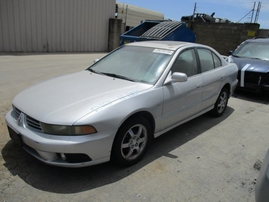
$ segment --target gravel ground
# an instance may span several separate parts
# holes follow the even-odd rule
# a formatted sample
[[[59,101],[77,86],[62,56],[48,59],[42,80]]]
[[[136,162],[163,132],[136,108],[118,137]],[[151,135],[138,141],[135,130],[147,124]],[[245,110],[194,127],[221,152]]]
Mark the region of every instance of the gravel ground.
[[[29,86],[52,77],[82,70],[91,64],[94,59],[101,57],[105,54],[66,54],[0,55],[0,147],[1,151],[0,160],[0,201],[118,201],[194,201],[209,202],[214,201],[254,202],[254,189],[260,166],[268,148],[269,138],[268,134],[269,128],[269,100],[261,95],[238,92],[229,101],[227,110],[221,118],[213,118],[206,114],[178,127],[154,140],[151,147],[143,160],[134,166],[127,168],[118,167],[110,163],[90,167],[73,169],[54,167],[41,163],[10,140],[5,123],[4,116],[11,107],[11,101],[17,93]]]

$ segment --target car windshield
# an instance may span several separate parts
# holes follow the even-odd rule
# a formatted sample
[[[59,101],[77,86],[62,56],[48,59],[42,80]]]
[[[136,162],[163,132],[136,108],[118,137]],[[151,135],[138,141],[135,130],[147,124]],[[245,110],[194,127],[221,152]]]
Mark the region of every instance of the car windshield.
[[[238,47],[233,54],[233,56],[238,57],[251,58],[265,60],[269,60],[269,43],[267,42],[245,42],[245,43]]]
[[[113,52],[102,59],[88,68],[88,70],[97,73],[118,78],[129,80],[136,82],[141,82],[145,83],[154,84],[160,77],[172,56],[173,51],[161,49],[152,48],[144,47],[128,46],[124,46],[119,49]]]

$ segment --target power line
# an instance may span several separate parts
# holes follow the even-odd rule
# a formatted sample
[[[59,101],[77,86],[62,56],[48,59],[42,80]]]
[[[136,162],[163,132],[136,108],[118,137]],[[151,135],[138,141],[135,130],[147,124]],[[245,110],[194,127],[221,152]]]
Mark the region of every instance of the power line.
[[[252,23],[254,12],[255,12],[256,2],[254,2],[253,8],[243,17],[238,21],[238,23],[252,12],[251,19],[250,23]],[[254,23],[257,23],[258,21],[259,14],[261,9],[261,4],[263,3],[259,1],[258,4],[255,17]]]

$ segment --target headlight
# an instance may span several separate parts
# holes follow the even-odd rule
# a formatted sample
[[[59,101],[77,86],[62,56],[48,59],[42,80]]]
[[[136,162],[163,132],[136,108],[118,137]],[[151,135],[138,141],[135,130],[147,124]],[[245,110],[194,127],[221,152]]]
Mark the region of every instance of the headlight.
[[[89,125],[77,126],[71,126],[53,125],[49,124],[41,123],[41,125],[43,132],[48,134],[72,136],[85,135],[92,134],[97,132],[95,128],[94,127]]]

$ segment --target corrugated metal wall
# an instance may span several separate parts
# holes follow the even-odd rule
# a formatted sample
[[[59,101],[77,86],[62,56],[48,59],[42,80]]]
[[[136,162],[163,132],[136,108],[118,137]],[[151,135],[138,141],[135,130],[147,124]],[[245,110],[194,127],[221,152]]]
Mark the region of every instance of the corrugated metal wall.
[[[149,20],[164,20],[164,14],[154,11],[153,11],[138,7],[117,2],[118,6],[118,19],[122,19],[124,24],[126,20],[126,26],[134,27],[140,24],[142,22],[140,21]]]
[[[108,36],[109,18],[114,18],[115,10],[115,0],[0,0],[0,52],[81,52],[88,51],[92,52],[101,51],[107,51],[108,41]]]

